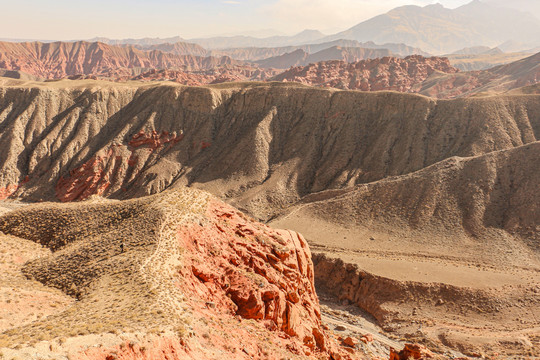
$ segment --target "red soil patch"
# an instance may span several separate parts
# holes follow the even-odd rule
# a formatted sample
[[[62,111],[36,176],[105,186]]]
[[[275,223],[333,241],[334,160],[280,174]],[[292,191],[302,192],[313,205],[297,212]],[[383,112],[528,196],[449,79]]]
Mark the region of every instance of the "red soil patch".
[[[178,135],[175,133],[170,133],[167,131],[163,131],[160,133],[154,130],[149,134],[145,133],[143,129],[140,132],[133,136],[131,140],[128,143],[129,146],[134,147],[139,147],[143,145],[149,145],[151,149],[157,149],[165,144],[170,143],[174,144],[182,140],[184,136],[183,134]]]
[[[0,200],[3,200],[8,198],[20,188],[21,186],[29,181],[29,176],[27,175],[24,179],[23,181],[18,184],[13,184],[8,186],[4,188],[0,188]]]
[[[84,200],[93,195],[104,195],[111,186],[113,181],[123,180],[126,173],[126,168],[121,165],[125,163],[129,167],[135,167],[141,158],[134,152],[145,145],[150,153],[162,149],[167,150],[175,144],[182,140],[184,136],[183,134],[170,133],[167,131],[158,132],[154,130],[148,133],[141,129],[128,143],[128,150],[132,152],[128,157],[117,148],[125,148],[125,145],[112,145],[106,153],[94,156],[78,167],[70,171],[70,175],[65,178],[61,176],[56,186],[56,196],[60,201],[65,202]],[[0,188],[0,199],[2,194]],[[169,145],[164,148],[167,143]]]

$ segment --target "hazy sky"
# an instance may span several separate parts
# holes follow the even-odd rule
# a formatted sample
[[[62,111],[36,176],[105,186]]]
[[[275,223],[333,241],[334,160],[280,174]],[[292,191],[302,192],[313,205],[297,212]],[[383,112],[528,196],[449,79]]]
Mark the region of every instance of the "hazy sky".
[[[425,5],[439,2],[451,9],[471,1],[469,0],[211,0],[93,0],[89,1],[71,0],[0,0],[0,38],[16,38],[53,40],[86,39],[98,36],[113,38],[166,37],[179,35],[184,38],[203,37],[268,29],[274,29],[286,34],[292,34],[307,28],[320,30],[326,33],[341,31],[371,17],[387,11],[395,7],[408,4]],[[533,10],[539,10],[540,0],[483,0],[487,2],[508,3],[528,7]]]

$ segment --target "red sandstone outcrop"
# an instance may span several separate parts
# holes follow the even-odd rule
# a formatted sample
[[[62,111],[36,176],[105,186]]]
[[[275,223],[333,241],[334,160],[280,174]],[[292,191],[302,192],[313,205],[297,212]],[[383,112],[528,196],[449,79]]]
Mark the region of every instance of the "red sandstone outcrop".
[[[24,180],[22,181],[18,184],[12,184],[5,186],[7,187],[0,188],[0,200],[3,200],[8,198],[14,193],[23,185],[29,181],[29,175],[25,176]]]
[[[180,273],[181,278],[187,283],[190,295],[202,298],[206,303],[213,302],[218,313],[234,313],[247,319],[266,320],[269,328],[283,331],[290,336],[297,337],[311,350],[318,348],[325,350],[327,346],[325,338],[320,327],[320,312],[314,286],[313,266],[307,242],[297,233],[290,231],[273,230],[260,224],[254,225],[241,213],[222,203],[214,201],[209,205],[208,216],[213,222],[203,227],[195,225],[179,229],[179,239],[182,247],[189,251],[183,262],[184,266]]]
[[[26,43],[18,43],[0,42],[0,68],[11,70],[19,70],[35,76],[51,79],[61,78],[73,75],[90,75],[113,78],[128,78],[134,76],[139,69],[177,69],[185,71],[192,71],[210,69],[226,65],[238,65],[244,63],[225,56],[221,57],[205,57],[189,55],[177,55],[156,50],[144,51],[131,46],[119,46],[109,45],[97,42],[92,43],[81,41],[77,42],[65,42],[43,43],[38,42]]]
[[[263,81],[269,79],[277,74],[278,70],[268,69],[260,69],[256,67],[236,65],[237,66],[222,66],[207,70],[187,72],[187,71],[164,69],[166,70],[158,70],[154,69],[130,78],[124,78],[120,80],[141,80],[145,81],[162,80],[172,81],[186,85],[195,86],[207,84],[214,84],[228,82]]]
[[[501,92],[538,83],[540,78],[540,53],[527,58],[508,64],[481,71],[460,72],[452,66],[447,58],[434,57],[426,58],[419,55],[409,56],[403,59],[390,57],[348,63],[344,61],[324,61],[302,67],[294,67],[270,79],[277,81],[292,81],[310,85],[335,88],[367,91],[390,90],[417,93],[438,98],[452,98],[484,92]]]
[[[184,188],[149,197],[121,202],[82,203],[61,205],[44,204],[13,211],[0,218],[0,230],[7,234],[38,242],[52,250],[52,255],[29,262],[22,268],[25,274],[47,285],[59,288],[78,298],[75,311],[68,309],[60,317],[44,319],[1,336],[2,341],[16,341],[19,330],[27,335],[38,331],[45,340],[61,336],[65,326],[89,326],[85,333],[100,333],[102,327],[90,327],[95,310],[96,303],[109,298],[99,309],[99,324],[112,324],[118,332],[126,331],[116,319],[130,319],[130,327],[146,333],[137,343],[77,350],[71,356],[77,359],[109,359],[113,354],[124,359],[151,359],[183,354],[182,358],[259,359],[296,355],[300,357],[346,359],[354,356],[345,351],[322,327],[319,304],[314,285],[314,270],[309,248],[304,238],[294,231],[273,229],[255,221],[228,205],[201,191]],[[177,334],[154,336],[150,330],[156,326],[164,332],[172,323],[178,329]],[[125,308],[113,303],[117,296],[131,306]],[[82,323],[75,319],[81,316],[87,318]],[[142,134],[135,141],[149,138]],[[99,283],[112,284],[104,289]],[[181,314],[189,314],[187,320]]]
[[[389,360],[408,360],[413,359],[415,360],[430,359],[435,357],[433,353],[423,345],[419,344],[405,344],[404,349],[398,352],[394,349],[390,349],[390,355]]]
[[[166,152],[183,139],[184,135],[173,132],[163,131],[159,133],[155,130],[147,133],[142,129],[130,139],[127,144],[119,144],[111,145],[107,151],[102,151],[92,157],[81,165],[71,170],[68,177],[60,177],[55,188],[57,198],[63,202],[79,200],[84,200],[93,195],[106,195],[118,190],[118,182],[136,178],[150,157],[157,156],[162,152]],[[19,188],[11,186],[9,195],[6,190],[7,197]],[[202,150],[210,145],[203,141],[200,145]]]
[[[417,91],[425,95],[441,98],[451,98],[469,95],[479,93],[498,93],[522,87],[534,85],[540,83],[540,52],[526,58],[507,64],[494,67],[486,70],[478,71],[463,72],[451,74],[439,74],[427,80],[418,87]]]
[[[329,61],[312,64],[302,67],[292,68],[276,76],[271,80],[282,81],[292,81],[310,85],[367,91],[390,90],[405,92],[412,92],[414,85],[421,83],[435,72],[450,73],[455,73],[459,71],[450,65],[449,59],[434,57],[427,58],[419,55],[413,55],[405,58],[387,57],[376,59],[364,60],[348,64],[344,61]]]
[[[304,66],[309,64],[323,61],[340,60],[349,63],[360,61],[366,59],[371,59],[394,55],[388,49],[371,49],[355,47],[349,47],[333,46],[311,54],[302,49],[300,49],[277,56],[257,61],[257,63],[264,68],[268,68],[287,69],[293,66]]]

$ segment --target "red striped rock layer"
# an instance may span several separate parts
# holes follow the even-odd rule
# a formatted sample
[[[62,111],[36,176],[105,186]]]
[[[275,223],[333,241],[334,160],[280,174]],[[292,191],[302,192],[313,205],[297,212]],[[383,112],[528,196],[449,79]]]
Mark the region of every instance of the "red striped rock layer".
[[[457,69],[451,66],[447,58],[432,57],[428,58],[418,55],[413,55],[405,58],[387,57],[365,60],[349,63],[342,61],[324,61],[302,67],[294,67],[273,78],[278,81],[299,82],[304,84],[355,90],[369,91],[392,90],[403,92],[416,92],[412,86],[421,83],[435,72],[450,73],[457,73]]]
[[[43,43],[38,42],[18,43],[0,42],[0,68],[11,70],[19,70],[35,76],[51,79],[63,78],[72,75],[96,75],[108,77],[131,77],[142,69],[179,69],[189,71],[210,69],[225,65],[242,64],[244,63],[225,56],[221,57],[205,57],[189,55],[177,55],[156,50],[150,51],[145,51],[129,46],[123,47],[94,42],[77,41],[79,42],[65,42]]]
[[[149,157],[168,151],[174,145],[183,139],[183,134],[170,133],[166,131],[159,133],[154,130],[147,134],[142,130],[133,136],[127,145],[111,145],[107,151],[101,151],[81,165],[71,170],[68,177],[60,177],[56,185],[56,196],[61,202],[84,200],[93,195],[106,195],[108,191],[116,190],[113,185],[120,186],[127,182],[132,181],[142,169]],[[15,188],[12,193],[18,189]]]

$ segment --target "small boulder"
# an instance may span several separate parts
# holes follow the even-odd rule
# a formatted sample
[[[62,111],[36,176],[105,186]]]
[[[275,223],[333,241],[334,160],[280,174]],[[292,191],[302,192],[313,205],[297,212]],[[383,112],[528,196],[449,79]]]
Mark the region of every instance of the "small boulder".
[[[343,344],[350,347],[354,347],[359,343],[358,339],[349,336],[343,340]]]

